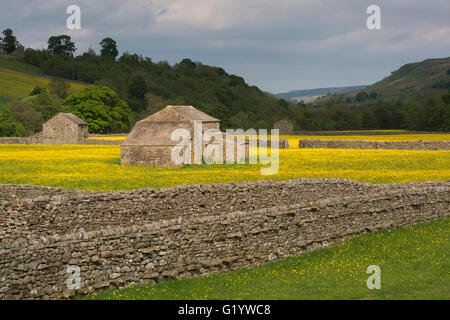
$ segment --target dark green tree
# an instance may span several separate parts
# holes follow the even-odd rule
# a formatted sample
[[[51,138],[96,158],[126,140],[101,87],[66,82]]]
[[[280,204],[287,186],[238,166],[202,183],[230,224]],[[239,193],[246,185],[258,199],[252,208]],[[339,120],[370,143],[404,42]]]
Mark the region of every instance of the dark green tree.
[[[450,105],[450,89],[442,98],[442,99],[446,105]]]
[[[368,94],[366,92],[362,91],[357,94],[355,98],[356,102],[363,102],[367,100],[368,98]]]
[[[146,94],[148,90],[146,82],[142,77],[138,75],[133,78],[130,84],[129,89],[129,96],[136,99],[144,99]]]
[[[67,35],[61,35],[57,36],[53,36],[49,38],[48,43],[48,51],[53,55],[64,55],[71,56],[75,53],[76,49],[74,42],[71,41],[71,37]]]
[[[133,78],[130,84],[128,92],[128,101],[132,110],[137,111],[144,109],[146,106],[145,96],[148,91],[148,88],[146,82],[143,78],[142,76],[138,75]]]
[[[61,106],[58,99],[50,93],[48,89],[43,89],[39,94],[28,97],[22,100],[22,102],[31,104],[37,112],[38,112],[42,115],[43,121],[47,121],[59,112],[63,111],[62,110]]]
[[[24,126],[26,130],[28,135],[32,135],[42,130],[42,124],[43,122],[42,115],[30,104],[22,102],[20,100],[16,100],[10,103],[8,107],[10,110],[13,121],[20,122]]]
[[[125,101],[121,100],[117,94],[112,90],[106,87],[94,86],[89,86],[80,92],[72,95],[65,99],[63,103],[65,111],[73,113],[88,123],[90,133],[119,133],[126,132],[130,129],[131,121],[131,111]]]
[[[11,137],[19,137],[26,136],[27,134],[26,130],[23,125],[19,122],[15,122],[12,118],[11,113],[8,107],[5,107],[1,110],[0,115],[0,136]]]
[[[378,96],[378,95],[376,91],[374,91],[370,93],[368,97],[368,98],[372,100],[376,100]]]
[[[37,95],[44,91],[46,89],[39,86],[35,86],[35,88],[30,92],[29,96],[32,96]]]
[[[115,42],[112,38],[106,37],[108,38],[104,38],[100,43],[101,48],[102,46],[101,52],[101,56],[113,59],[115,60],[119,53],[118,53],[116,41]]]
[[[1,38],[0,45],[1,49],[8,54],[9,54],[13,53],[16,49],[18,45],[18,43],[16,38],[13,34],[13,30],[8,28],[9,29],[6,29],[2,32],[4,36],[5,37]]]

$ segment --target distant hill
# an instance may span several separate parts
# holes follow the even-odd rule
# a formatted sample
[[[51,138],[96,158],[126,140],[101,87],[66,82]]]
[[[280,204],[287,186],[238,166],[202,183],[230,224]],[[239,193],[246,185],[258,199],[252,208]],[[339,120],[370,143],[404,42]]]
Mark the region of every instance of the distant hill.
[[[336,87],[318,88],[314,89],[300,90],[295,90],[284,93],[277,94],[277,96],[287,99],[298,101],[303,100],[304,102],[308,102],[308,100],[312,100],[317,97],[326,96],[327,94],[344,93],[359,90],[365,89],[368,85],[362,85],[360,86]]]
[[[450,89],[450,57],[445,58],[433,59],[428,59],[421,62],[406,64],[391,73],[391,75],[378,82],[364,89],[360,89],[350,92],[324,97],[315,101],[318,103],[327,101],[331,99],[338,101],[348,101],[354,99],[358,93],[363,91],[369,94],[376,92],[377,99],[390,101],[400,99],[415,99],[420,97],[425,91],[430,89],[439,90],[443,93]]]

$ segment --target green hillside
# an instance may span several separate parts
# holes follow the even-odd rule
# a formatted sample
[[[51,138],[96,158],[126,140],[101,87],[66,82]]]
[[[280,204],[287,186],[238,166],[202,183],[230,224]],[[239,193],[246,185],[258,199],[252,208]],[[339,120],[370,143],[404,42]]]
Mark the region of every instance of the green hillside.
[[[46,77],[34,75],[5,68],[0,66],[0,98],[11,100],[10,99],[27,97],[34,87],[38,86],[43,87],[47,87],[48,83],[50,79]],[[75,83],[71,83],[71,93],[79,92],[81,90],[86,86],[81,84]]]
[[[38,67],[24,62],[20,55],[15,54],[11,55],[4,54],[0,53],[0,67],[11,68],[16,70],[21,71],[36,73],[41,73],[41,69]]]
[[[358,90],[343,94],[331,95],[315,101],[317,103],[328,101],[332,99],[337,101],[348,102],[348,97],[352,100],[356,99],[357,94],[363,91],[368,94],[376,92],[377,99],[388,100],[399,100],[397,99],[409,100],[419,98],[427,90],[438,90],[442,94],[450,89],[450,57],[445,58],[433,59],[428,59],[421,62],[406,64],[391,73],[391,75],[380,81],[379,81],[363,90]]]

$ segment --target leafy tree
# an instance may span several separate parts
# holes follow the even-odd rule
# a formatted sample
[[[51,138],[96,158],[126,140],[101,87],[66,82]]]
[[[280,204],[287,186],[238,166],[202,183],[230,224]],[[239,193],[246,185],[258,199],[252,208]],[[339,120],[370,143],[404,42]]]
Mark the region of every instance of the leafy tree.
[[[246,84],[244,79],[241,77],[235,75],[231,75],[229,76],[230,80],[229,84],[230,86],[234,86],[245,85]]]
[[[39,86],[37,86],[30,92],[29,96],[32,96],[37,95],[41,93],[45,90],[46,90],[46,89]]]
[[[39,94],[28,97],[22,100],[22,102],[31,104],[37,112],[41,114],[43,121],[47,121],[48,120],[58,113],[62,111],[61,106],[57,98],[50,93],[48,89],[43,89]]]
[[[377,99],[378,95],[376,91],[374,91],[370,93],[368,97],[368,99],[375,100]]]
[[[115,42],[112,38],[106,37],[108,38],[104,38],[100,43],[101,48],[102,46],[101,52],[101,56],[109,58],[111,58],[114,60],[115,60],[119,53],[118,53],[116,41]]]
[[[22,137],[27,135],[27,133],[23,125],[19,122],[14,122],[11,116],[11,113],[8,107],[5,107],[1,110],[0,115],[0,136],[11,137]]]
[[[368,99],[368,96],[366,92],[362,91],[358,93],[355,98],[356,102],[363,102]]]
[[[138,75],[133,78],[131,83],[129,87],[129,96],[136,99],[144,99],[146,94],[148,90],[146,82],[142,77]]]
[[[352,103],[352,99],[349,97],[348,96],[345,100],[345,103],[349,104]]]
[[[28,63],[36,66],[40,66],[41,65],[50,58],[50,54],[48,50],[36,50],[31,48],[27,48],[24,52],[24,61]]]
[[[377,128],[377,120],[372,110],[367,110],[363,112],[362,117],[362,129],[373,129]]]
[[[8,54],[9,54],[13,53],[16,49],[19,43],[18,43],[16,38],[13,34],[13,30],[8,28],[9,29],[6,29],[2,32],[4,36],[5,37],[1,38],[0,46],[2,50]]]
[[[76,50],[75,44],[71,41],[71,37],[67,35],[60,35],[58,36],[53,36],[49,38],[48,43],[48,48],[49,52],[53,55],[62,55],[73,56],[73,55]]]
[[[208,114],[216,118],[221,120],[220,125],[221,129],[223,130],[231,127],[231,123],[230,120],[231,114],[230,109],[226,106],[222,104],[218,104],[211,107],[206,110]]]
[[[239,129],[246,129],[249,127],[248,114],[244,112],[241,111],[230,119],[231,124],[234,128]]]
[[[145,108],[146,105],[145,100],[145,96],[148,91],[147,85],[145,79],[144,81],[143,77],[138,75],[133,78],[131,82],[129,87],[128,94],[130,106],[134,111],[138,111]]]
[[[148,113],[152,114],[157,112],[164,108],[165,107],[164,102],[162,98],[156,95],[149,93],[148,92],[145,96],[145,100],[147,104],[147,109]]]
[[[450,105],[450,89],[442,98],[442,99],[446,105]]]
[[[50,93],[62,99],[66,98],[71,87],[70,83],[60,78],[53,78],[49,81],[48,86]]]
[[[14,100],[8,107],[11,113],[12,119],[17,122],[19,122],[23,125],[26,130],[28,135],[32,135],[37,132],[42,130],[42,125],[43,121],[42,116],[38,111],[37,112],[31,104],[21,102],[20,100]]]
[[[89,131],[92,133],[117,133],[126,132],[130,129],[131,119],[131,111],[125,101],[121,100],[117,94],[107,87],[94,86],[90,86],[83,89],[80,93],[74,94],[65,99],[63,103],[64,108],[67,112],[71,112],[78,116],[89,124]]]

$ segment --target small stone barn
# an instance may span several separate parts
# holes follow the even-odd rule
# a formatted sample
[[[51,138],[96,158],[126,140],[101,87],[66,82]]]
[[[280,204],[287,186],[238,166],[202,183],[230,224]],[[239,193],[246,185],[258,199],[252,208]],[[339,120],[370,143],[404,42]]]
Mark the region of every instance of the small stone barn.
[[[82,144],[87,142],[88,138],[88,124],[73,114],[69,113],[60,113],[54,117],[43,124],[43,129],[42,133],[43,137],[43,144],[53,145],[62,144]]]
[[[285,119],[281,119],[274,124],[274,129],[279,129],[279,134],[287,135],[292,134],[293,134],[294,130],[293,124],[289,121]]]
[[[197,109],[192,106],[169,106],[136,123],[126,140],[121,144],[121,165],[139,165],[159,167],[173,167],[180,166],[172,163],[172,150],[179,142],[171,140],[172,134],[176,129],[185,129],[190,132],[191,140],[191,163],[194,163],[193,157],[194,149],[192,141],[194,137],[194,121],[201,121],[203,134],[206,130],[213,129],[220,130],[220,121]],[[202,153],[207,144],[202,142]],[[225,139],[230,138],[223,134],[225,147]],[[224,162],[227,157],[223,155]],[[246,156],[248,151],[246,150]]]

